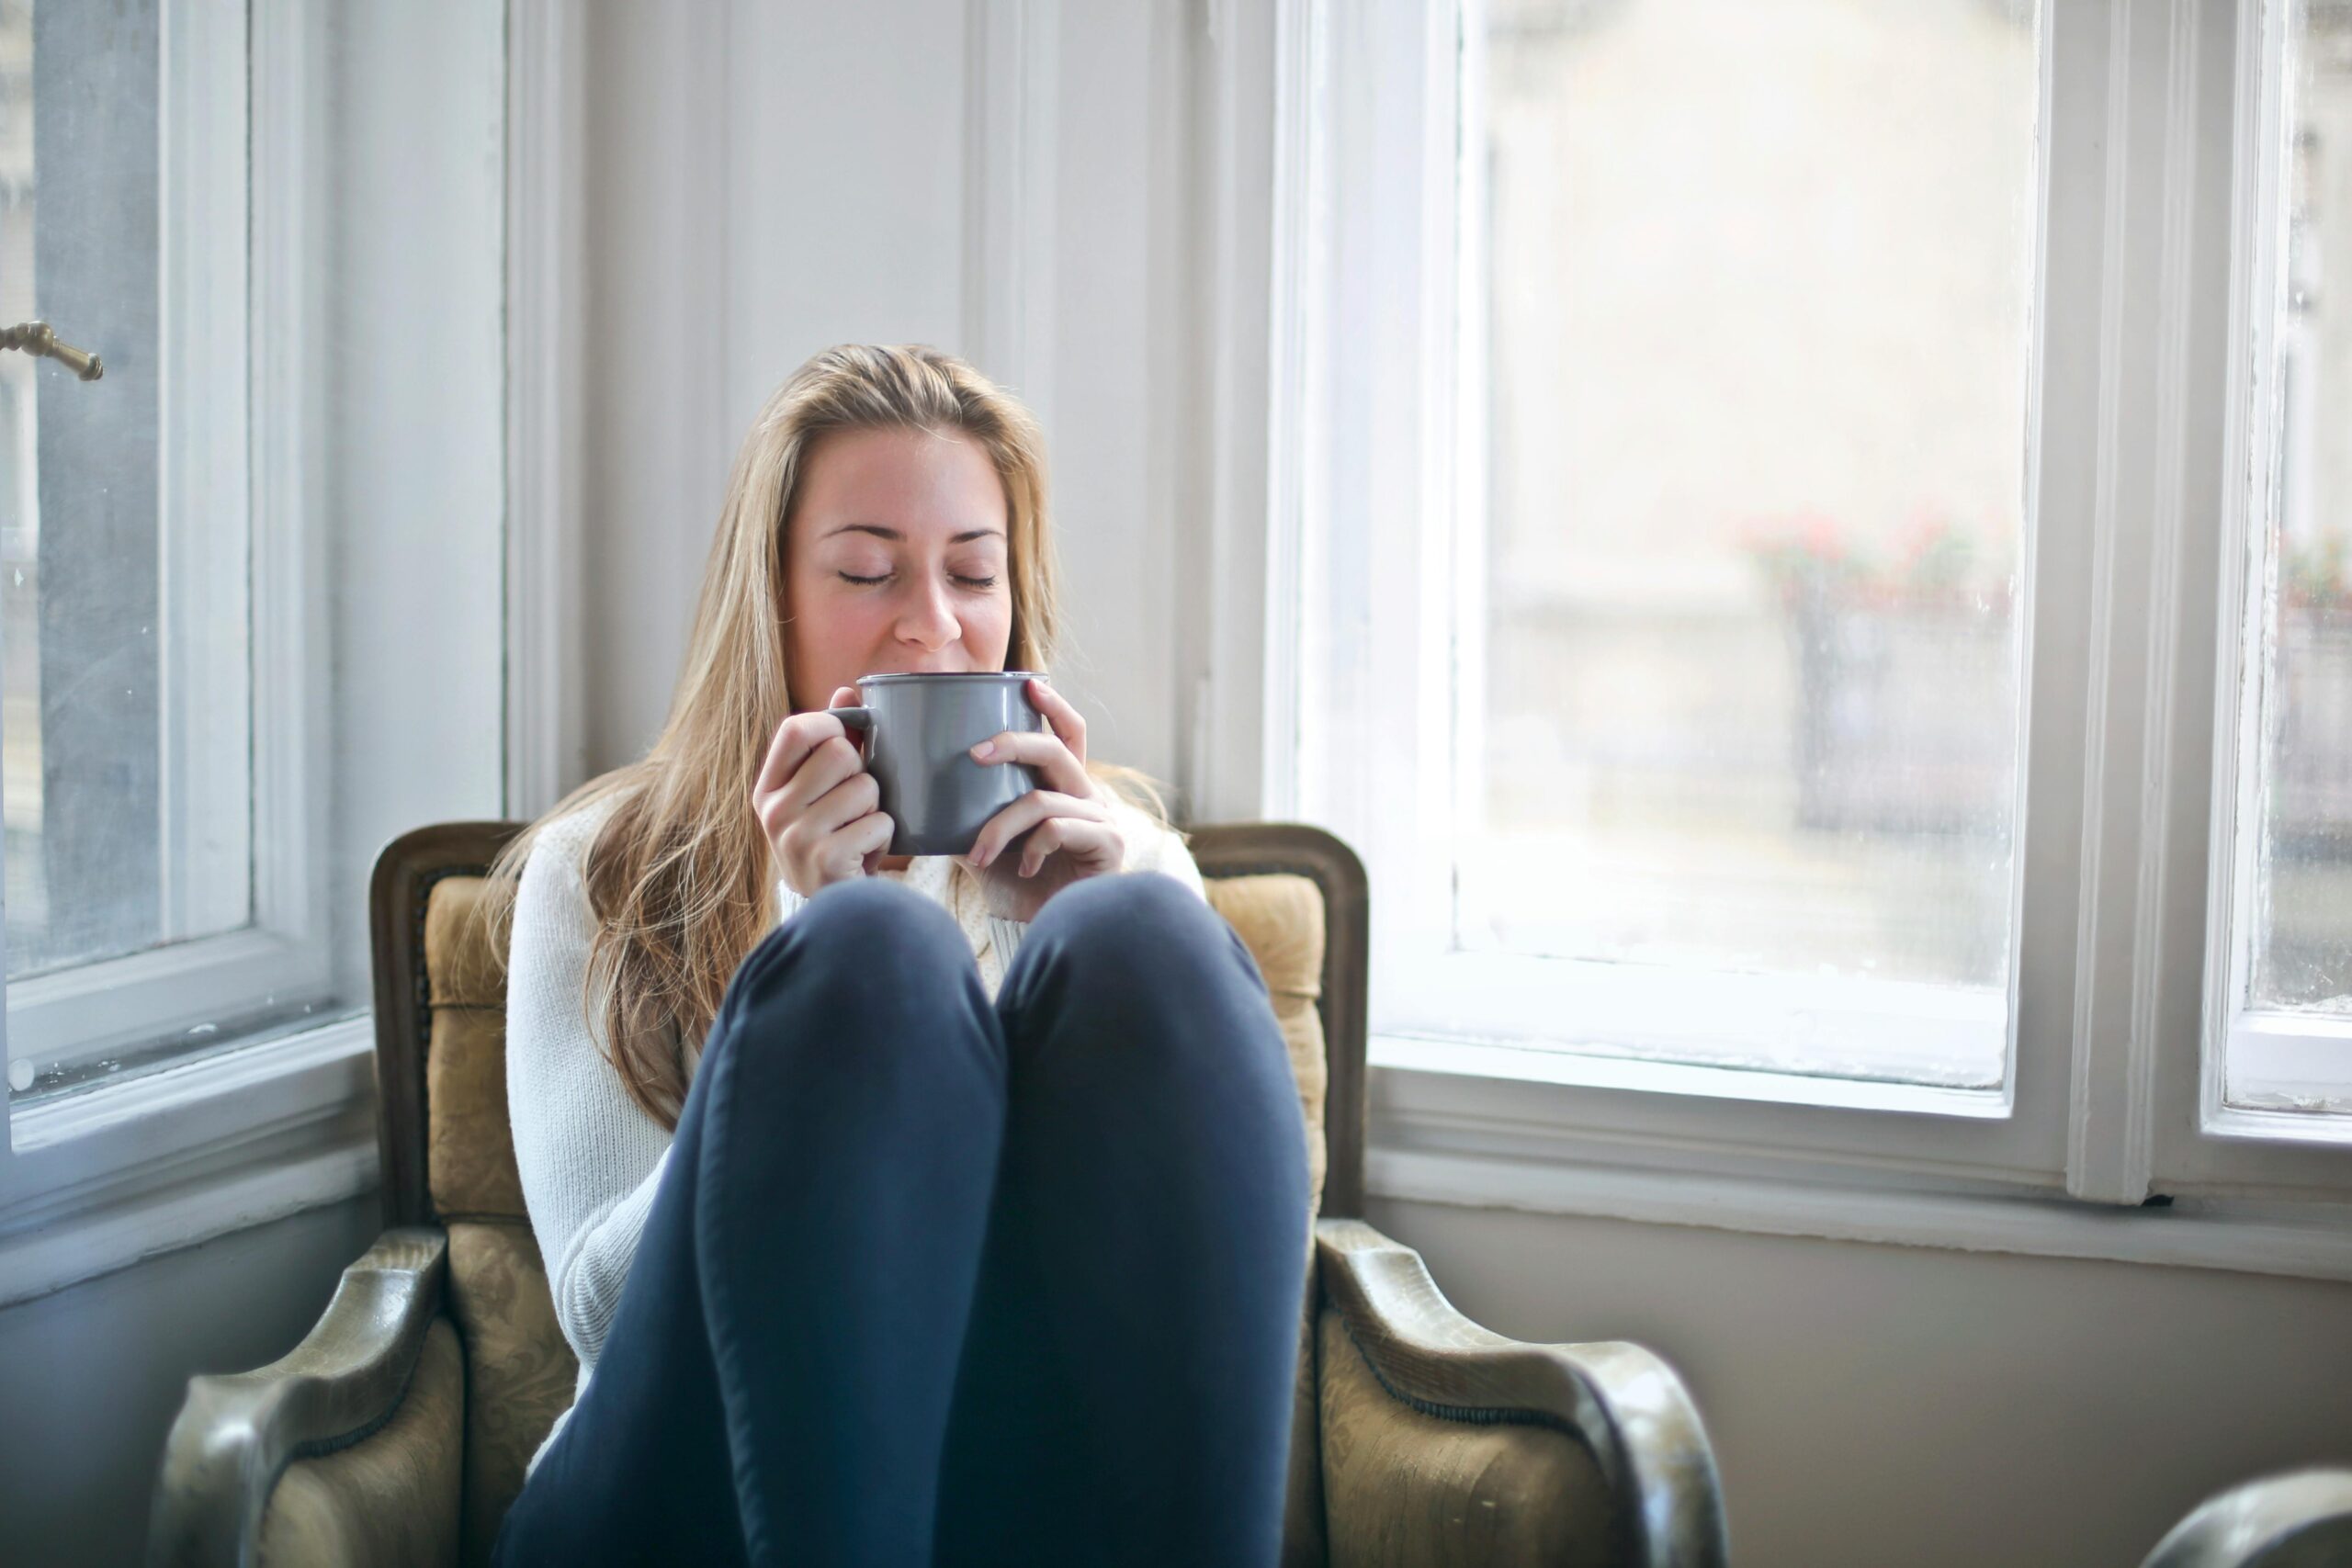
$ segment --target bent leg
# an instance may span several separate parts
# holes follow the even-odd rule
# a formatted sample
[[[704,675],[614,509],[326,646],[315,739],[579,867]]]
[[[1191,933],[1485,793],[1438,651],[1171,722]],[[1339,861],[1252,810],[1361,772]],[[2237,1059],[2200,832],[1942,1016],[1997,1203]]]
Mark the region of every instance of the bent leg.
[[[1148,873],[1094,878],[1057,894],[1024,941],[997,999],[1010,1054],[1011,1096],[998,1195],[951,1426],[941,1499],[940,1563],[1081,1561],[1128,1564],[1272,1563],[1279,1549],[1309,1222],[1305,1125],[1288,1055],[1254,961],[1232,927],[1173,878]]]
[[[714,1021],[617,1313],[587,1393],[519,1499],[501,1550],[522,1561],[738,1561],[820,1564],[925,1562],[930,1551],[941,1450],[1001,1147],[1005,1089],[1003,1038],[961,931],[939,907],[887,880],[828,887],[743,960]]]

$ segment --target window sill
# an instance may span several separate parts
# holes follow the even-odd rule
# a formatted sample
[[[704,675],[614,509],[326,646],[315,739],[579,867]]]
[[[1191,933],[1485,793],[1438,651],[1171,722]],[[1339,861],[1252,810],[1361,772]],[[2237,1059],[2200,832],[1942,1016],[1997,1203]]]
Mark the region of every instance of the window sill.
[[[1472,1043],[1391,1035],[1374,1038],[1369,1054],[1373,1067],[1523,1083],[1532,1082],[1685,1097],[1993,1120],[2009,1115],[2008,1097],[2001,1091],[1681,1064],[1531,1046]]]
[[[2113,1207],[2067,1199],[2053,1180],[1990,1168],[1965,1170],[1902,1153],[1908,1116],[1887,1117],[1889,1141],[1875,1152],[1804,1147],[1783,1134],[1736,1142],[1676,1129],[1672,1117],[1628,1117],[1604,1129],[1589,1111],[1546,1097],[1554,1083],[1637,1090],[1662,1087],[1619,1077],[1620,1067],[1674,1074],[1710,1071],[1506,1052],[1515,1061],[1539,1055],[1543,1067],[1514,1078],[1468,1048],[1382,1038],[1374,1042],[1368,1192],[1383,1199],[1829,1240],[2221,1269],[2352,1281],[2352,1206],[2311,1201],[2257,1202],[2181,1197],[2168,1206]],[[1432,1065],[1439,1050],[1470,1052],[1445,1069]],[[1761,1103],[1744,1108],[1766,1121],[1781,1107]]]
[[[0,1195],[0,1306],[40,1296],[146,1258],[369,1190],[377,1182],[372,1018],[367,1014],[17,1109],[9,1121],[14,1152]]]

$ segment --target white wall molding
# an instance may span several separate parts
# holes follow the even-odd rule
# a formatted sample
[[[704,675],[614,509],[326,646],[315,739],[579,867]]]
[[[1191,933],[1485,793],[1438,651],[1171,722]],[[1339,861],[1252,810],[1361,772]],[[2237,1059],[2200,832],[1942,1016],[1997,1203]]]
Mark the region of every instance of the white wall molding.
[[[1375,1147],[1368,1153],[1367,1190],[1376,1198],[1878,1245],[2090,1259],[2343,1281],[2352,1280],[2352,1229],[2341,1206],[2290,1208],[2119,1208],[2047,1197],[1879,1189],[1681,1170],[1572,1165]]]
[[[1301,810],[1297,760],[1301,710],[1311,699],[1304,684],[1312,675],[1302,651],[1319,605],[1309,601],[1305,585],[1324,566],[1309,559],[1307,516],[1319,514],[1325,451],[1323,357],[1317,348],[1325,333],[1329,199],[1326,152],[1326,13],[1320,0],[1285,0],[1275,6],[1269,263],[1265,606],[1265,664],[1259,684],[1264,705],[1265,757],[1260,814],[1271,819],[1292,819]]]
[[[964,320],[965,355],[987,375],[1019,396],[1050,434],[1054,429],[1059,140],[1059,39],[1062,22],[1058,0],[969,0],[967,10]]]
[[[377,1179],[372,1017],[367,1014],[25,1106],[10,1118],[15,1149],[9,1198],[0,1205],[0,1306],[39,1296],[161,1254],[371,1190]]]
[[[582,513],[585,346],[585,72],[582,15],[562,0],[508,0],[506,324],[506,626],[504,809],[511,818],[533,819],[588,777],[583,682]]]
[[[1204,344],[1196,411],[1202,438],[1194,449],[1205,477],[1196,514],[1205,522],[1204,547],[1185,587],[1194,609],[1180,630],[1178,699],[1182,714],[1180,770],[1186,810],[1194,821],[1255,819],[1264,815],[1271,755],[1266,682],[1270,617],[1270,530],[1276,523],[1270,451],[1273,379],[1274,202],[1278,39],[1307,0],[1271,0],[1253,6],[1209,5],[1199,15],[1200,71],[1194,85],[1196,290],[1185,303],[1196,316],[1195,340]]]
[[[2030,908],[2074,910],[2066,1007],[2064,1181],[2075,1198],[2127,1206],[2208,1177],[2177,1157],[2202,999],[2195,955],[2202,955],[2208,779],[2213,764],[2212,689],[2220,655],[2211,604],[2183,588],[2208,576],[2222,544],[2217,517],[2228,414],[2229,234],[2205,214],[2231,210],[2230,96],[2233,16],[2211,0],[2119,1],[2053,17],[2063,94],[2057,175],[2076,187],[2067,204],[2048,203],[2050,267],[2068,270],[2041,296],[2053,399],[2039,412],[2041,450],[2053,478],[2038,491],[2033,599],[2079,580],[2085,603],[2037,604],[2031,660],[2035,708],[2029,760],[2041,818],[2026,819]],[[2043,998],[2061,953],[2049,942],[2018,954],[2026,1046],[2049,1045],[2058,1020]],[[2095,334],[2051,312],[2070,299],[2098,301]],[[2079,827],[2060,819],[2077,802]]]

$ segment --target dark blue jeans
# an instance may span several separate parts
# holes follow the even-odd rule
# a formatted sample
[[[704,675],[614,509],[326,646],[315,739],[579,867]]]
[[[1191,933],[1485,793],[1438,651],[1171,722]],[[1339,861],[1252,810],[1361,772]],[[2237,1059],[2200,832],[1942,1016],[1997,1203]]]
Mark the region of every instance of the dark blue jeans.
[[[963,932],[941,907],[886,878],[828,886],[740,964],[713,1023],[616,1317],[587,1392],[504,1520],[499,1563],[1268,1565],[1278,1554],[1308,1238],[1305,1128],[1286,1051],[1254,961],[1232,927],[1173,878],[1142,872],[1081,881],[1047,901],[990,1005]]]

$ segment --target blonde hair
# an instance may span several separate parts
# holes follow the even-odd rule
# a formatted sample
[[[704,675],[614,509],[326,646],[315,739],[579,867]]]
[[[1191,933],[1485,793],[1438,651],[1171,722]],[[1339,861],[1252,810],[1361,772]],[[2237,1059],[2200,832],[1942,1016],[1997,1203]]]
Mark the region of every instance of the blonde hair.
[[[483,908],[495,951],[503,964],[522,865],[548,823],[609,798],[617,802],[584,853],[582,876],[596,927],[582,998],[583,1015],[601,1008],[606,1054],[633,1100],[664,1127],[675,1127],[703,1040],[735,969],[772,925],[776,866],[749,795],[768,746],[791,705],[786,625],[786,530],[811,443],[831,430],[888,428],[962,433],[989,455],[1005,490],[1012,615],[1006,669],[1050,670],[1060,622],[1041,430],[1022,403],[962,361],[924,345],[839,345],[816,354],[772,393],[738,451],[694,613],[684,668],[662,731],[646,756],[578,787],[503,848],[489,870]],[[1136,770],[1089,762],[1090,774],[1164,825],[1167,808],[1149,778]]]

